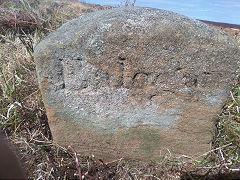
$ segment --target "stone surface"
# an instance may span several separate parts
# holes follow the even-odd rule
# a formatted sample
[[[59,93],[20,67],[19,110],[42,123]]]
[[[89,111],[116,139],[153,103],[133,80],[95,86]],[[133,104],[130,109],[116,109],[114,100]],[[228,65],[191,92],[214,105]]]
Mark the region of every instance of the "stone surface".
[[[73,145],[79,153],[100,155],[109,158],[123,157],[147,159],[156,159],[169,150],[173,154],[177,155],[184,154],[190,156],[196,156],[209,150],[211,141],[214,134],[217,115],[226,101],[235,75],[240,54],[238,44],[229,36],[201,22],[168,11],[146,8],[128,7],[95,12],[80,17],[65,24],[42,41],[35,49],[34,53],[40,86],[54,140],[62,145]]]

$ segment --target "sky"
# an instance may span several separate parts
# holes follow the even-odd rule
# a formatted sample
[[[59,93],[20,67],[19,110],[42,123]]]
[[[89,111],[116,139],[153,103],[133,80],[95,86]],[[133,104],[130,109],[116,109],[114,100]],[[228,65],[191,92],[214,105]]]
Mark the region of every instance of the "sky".
[[[136,6],[148,7],[152,7],[171,11],[190,17],[195,19],[206,20],[210,21],[227,23],[240,25],[240,0],[136,0]],[[87,3],[106,5],[116,6],[120,6],[124,4],[124,0],[81,0]]]

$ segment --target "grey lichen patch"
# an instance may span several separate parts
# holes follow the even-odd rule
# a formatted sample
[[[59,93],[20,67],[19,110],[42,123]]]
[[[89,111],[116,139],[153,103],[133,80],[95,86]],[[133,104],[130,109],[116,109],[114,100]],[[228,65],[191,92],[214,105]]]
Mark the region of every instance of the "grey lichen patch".
[[[136,101],[131,102],[129,99],[130,97],[129,90],[125,88],[121,88],[117,89],[108,87],[102,87],[98,89],[94,89],[90,87],[85,89],[80,92],[70,91],[69,92],[66,86],[66,89],[57,95],[51,94],[57,99],[61,99],[64,97],[65,100],[61,109],[65,113],[69,113],[73,115],[75,121],[86,124],[90,127],[106,131],[107,132],[112,132],[116,131],[121,127],[129,128],[136,127],[140,125],[151,126],[155,126],[160,128],[167,129],[177,124],[177,120],[180,118],[181,110],[180,108],[175,108],[171,109],[163,110],[156,104],[152,103],[151,104],[146,102],[145,104],[141,105]]]
[[[206,95],[204,96],[207,98],[205,98],[207,102],[208,103],[212,106],[217,106],[215,105],[223,104],[223,97],[227,96],[226,95],[226,92],[223,90],[219,90],[214,92],[213,92]]]
[[[129,130],[122,135],[126,140],[127,141],[131,139],[132,140],[130,141],[135,140],[135,142],[139,144],[139,148],[140,150],[145,152],[146,155],[147,153],[149,158],[150,157],[154,154],[154,151],[158,151],[160,150],[162,145],[161,141],[163,140],[161,136],[159,134],[159,130],[156,128],[145,128],[147,129],[141,128],[133,128]]]

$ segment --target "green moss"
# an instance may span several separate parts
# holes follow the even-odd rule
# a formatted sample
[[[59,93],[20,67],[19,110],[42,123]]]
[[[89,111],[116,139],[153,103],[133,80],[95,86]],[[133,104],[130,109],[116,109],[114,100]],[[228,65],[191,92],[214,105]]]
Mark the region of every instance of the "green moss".
[[[160,135],[158,134],[158,130],[150,128],[136,128],[129,130],[128,133],[124,134],[124,135],[126,139],[137,140],[142,143],[140,145],[140,150],[144,151],[144,152],[147,156],[151,157],[155,150],[159,148],[157,147],[160,147],[161,141]]]

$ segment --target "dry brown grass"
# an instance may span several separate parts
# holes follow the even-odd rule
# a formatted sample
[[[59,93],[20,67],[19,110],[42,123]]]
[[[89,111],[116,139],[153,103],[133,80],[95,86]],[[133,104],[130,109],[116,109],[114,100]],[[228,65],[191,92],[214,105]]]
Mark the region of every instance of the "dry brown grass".
[[[9,32],[22,34],[23,32],[28,34],[31,33],[37,29],[42,32],[47,33],[53,31],[60,26],[65,22],[69,20],[80,16],[86,13],[101,9],[111,8],[109,7],[95,6],[87,5],[89,4],[80,3],[76,0],[67,1],[65,0],[52,1],[50,0],[43,0],[39,1],[35,0],[10,0],[8,1],[2,1],[0,5],[0,30],[1,34],[5,34]]]
[[[27,1],[30,6],[26,5],[22,6],[7,6],[5,1],[0,8],[0,12],[6,12],[0,15],[9,21],[0,21],[1,32],[0,35],[0,127],[4,131],[10,142],[15,145],[19,156],[29,178],[38,179],[80,179],[78,175],[79,168],[85,179],[165,179],[234,179],[239,178],[240,170],[240,150],[239,146],[240,128],[240,115],[239,111],[240,101],[240,93],[239,82],[237,82],[232,92],[232,99],[225,107],[217,123],[216,139],[213,143],[213,149],[197,160],[186,156],[174,157],[170,154],[163,159],[153,162],[144,162],[121,159],[107,163],[94,157],[81,156],[81,154],[77,154],[79,167],[77,167],[76,158],[73,151],[67,147],[61,147],[53,142],[40,92],[38,86],[32,54],[34,48],[42,38],[65,22],[82,14],[103,8],[104,7],[92,7],[88,5],[63,0],[57,2],[44,0],[39,4],[34,4],[35,1]],[[21,21],[15,17],[16,13],[23,9],[28,8],[20,17],[27,21],[38,23],[35,27],[30,24],[14,24]],[[240,35],[233,30],[225,29],[225,30],[239,40]]]
[[[12,30],[17,31],[22,30],[29,33],[30,32],[34,30],[38,27],[41,27],[42,23],[41,15],[40,15],[38,11],[33,8],[28,1],[24,1],[18,0],[20,1],[15,0],[17,1],[3,1],[0,7],[0,28],[1,34],[5,34],[9,30],[14,31]]]

